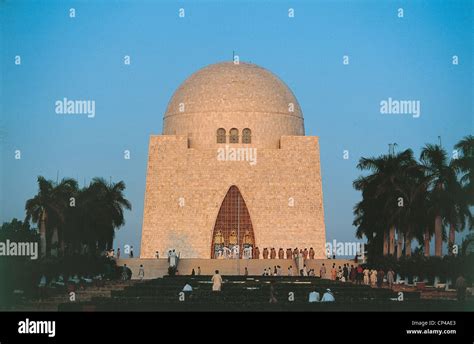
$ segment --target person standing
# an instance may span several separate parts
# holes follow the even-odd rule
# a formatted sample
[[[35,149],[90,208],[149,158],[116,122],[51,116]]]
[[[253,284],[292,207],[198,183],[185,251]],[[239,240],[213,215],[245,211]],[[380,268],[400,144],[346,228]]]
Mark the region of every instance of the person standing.
[[[298,269],[301,270],[303,269],[304,263],[303,251],[301,249],[300,252],[298,254]]]
[[[462,302],[465,301],[465,300],[467,285],[466,281],[462,273],[456,280],[455,285],[455,286],[457,293],[457,297],[458,301]]]
[[[131,246],[130,249],[129,257],[132,258],[134,258],[133,246]]]
[[[327,278],[326,277],[326,268],[324,263],[323,263],[320,269],[320,275],[321,279]]]
[[[377,284],[378,288],[381,288],[383,284],[384,275],[385,275],[383,270],[380,268],[377,273]]]
[[[277,295],[275,288],[275,282],[273,279],[270,284],[270,298],[269,303],[276,303],[278,302],[276,297]]]
[[[334,263],[331,270],[331,280],[336,280],[337,275],[337,271]]]
[[[118,248],[117,251],[117,259],[120,259],[120,248]]]
[[[361,265],[359,265],[357,266],[356,275],[356,280],[357,284],[361,285],[363,278],[363,269]]]
[[[170,254],[170,258],[169,263],[170,267],[176,267],[177,265],[177,258],[175,250],[173,249]]]
[[[392,289],[394,282],[394,271],[390,268],[387,274],[387,281],[390,289]]]
[[[348,268],[346,264],[344,264],[343,269],[343,274],[344,280],[345,282],[349,281],[349,273]]]
[[[377,271],[374,269],[372,269],[370,275],[370,283],[373,288],[376,285],[377,281]]]
[[[145,272],[144,268],[142,264],[140,264],[138,275],[139,279],[142,280],[143,280],[145,276]]]
[[[122,269],[122,280],[124,280],[124,281],[128,279],[127,266],[125,263]]]
[[[350,269],[349,276],[351,282],[354,283],[356,282],[356,276],[357,274],[356,269],[352,264]]]
[[[292,251],[291,248],[287,248],[286,253],[286,259],[293,259],[292,255]]]
[[[213,276],[211,280],[213,284],[212,287],[212,291],[215,292],[219,292],[221,291],[222,283],[222,278],[220,274],[219,275],[219,270],[215,270],[215,274]]]
[[[371,284],[370,283],[370,272],[368,268],[366,267],[363,271],[364,284],[367,285]]]
[[[309,257],[310,259],[314,259],[315,255],[315,252],[313,248],[311,246],[309,252]]]
[[[38,285],[39,291],[39,299],[42,300],[43,300],[45,296],[45,292],[47,283],[47,279],[45,275],[43,274],[40,279],[40,281]]]
[[[197,273],[198,276],[202,275],[201,274],[201,270],[200,266],[198,266]]]
[[[245,267],[244,276],[248,276],[248,269],[249,268]]]

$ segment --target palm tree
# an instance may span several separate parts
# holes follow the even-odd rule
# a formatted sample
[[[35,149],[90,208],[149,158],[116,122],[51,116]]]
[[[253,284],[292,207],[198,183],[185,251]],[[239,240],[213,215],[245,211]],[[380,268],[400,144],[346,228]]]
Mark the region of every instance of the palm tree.
[[[354,210],[355,217],[354,225],[358,226],[359,235],[365,234],[375,230],[375,236],[383,237],[383,254],[395,254],[395,233],[397,226],[400,239],[402,235],[400,230],[402,211],[399,204],[400,197],[404,197],[405,191],[403,188],[406,178],[406,170],[417,165],[410,148],[400,153],[384,155],[378,157],[366,158],[361,158],[357,167],[363,171],[367,170],[373,172],[369,175],[360,177],[354,181],[353,185],[356,190],[362,191],[363,201],[357,204]]]
[[[51,244],[51,239],[59,241],[62,234],[59,232],[65,221],[64,213],[68,205],[69,196],[72,191],[77,188],[77,183],[72,179],[64,179],[58,184],[39,176],[37,180],[39,190],[37,195],[27,201],[25,205],[26,215],[25,222],[31,221],[39,225],[40,231],[40,241],[41,257],[50,253]]]
[[[449,227],[448,244],[449,254],[453,254],[453,250],[455,242],[455,233],[463,231],[467,224],[470,230],[473,228],[474,223],[472,215],[470,211],[469,204],[471,196],[466,190],[470,188],[467,184],[464,188],[461,181],[457,179],[457,176],[454,172],[452,178],[447,183],[446,211],[445,224]],[[456,159],[452,160],[450,165],[453,171],[457,171],[458,169]]]
[[[84,196],[88,213],[88,227],[95,231],[94,236],[88,235],[94,238],[94,242],[99,249],[112,249],[113,241],[115,234],[115,229],[119,228],[125,224],[124,213],[124,209],[131,210],[131,203],[124,197],[125,183],[121,181],[117,183],[107,182],[102,178],[94,178],[85,192]]]
[[[52,192],[53,186],[51,181],[47,181],[45,178],[40,176],[37,180],[39,188],[38,194],[33,198],[28,200],[25,205],[26,215],[25,222],[29,222],[30,220],[34,223],[39,224],[40,240],[40,248],[41,256],[44,256],[46,253],[46,223],[48,219],[46,214],[49,212],[53,213],[52,205],[53,203],[52,196]]]
[[[366,236],[367,240],[367,245],[371,248],[371,252],[378,256],[382,254],[385,255],[388,253],[388,242],[385,233],[385,228],[380,216],[376,216],[377,212],[377,206],[375,198],[367,196],[367,190],[363,190],[363,200],[357,203],[354,209],[354,215],[355,217],[353,225],[357,227],[356,233],[356,237],[360,239]]]
[[[58,203],[61,210],[60,214],[61,214],[60,220],[61,220],[57,227],[54,228],[53,234],[53,238],[55,238],[56,242],[59,246],[59,250],[62,255],[64,253],[65,245],[65,238],[67,229],[66,225],[67,221],[68,210],[75,206],[75,199],[77,196],[78,188],[78,184],[76,180],[67,178],[61,180],[61,182],[55,186],[55,197]]]
[[[449,193],[449,198],[447,201],[445,221],[445,225],[449,227],[448,244],[448,250],[449,254],[453,254],[453,249],[455,242],[455,232],[461,232],[466,226],[466,222],[470,223],[470,227],[472,228],[472,216],[469,209],[465,195],[462,191],[461,185],[456,181],[452,184],[454,185],[449,185],[447,189]]]
[[[460,150],[461,154],[459,158],[454,160],[453,165],[457,172],[461,174],[460,182],[463,187],[463,192],[465,193],[467,201],[470,206],[474,205],[474,135],[469,135],[465,137],[455,145],[455,149]]]
[[[427,177],[429,178],[429,196],[431,204],[431,208],[429,210],[434,216],[435,248],[435,256],[442,256],[443,227],[442,222],[448,210],[449,191],[447,190],[448,184],[455,176],[455,172],[449,165],[446,151],[439,145],[426,144],[421,151],[420,159],[425,169]]]
[[[418,241],[423,244],[423,252],[425,257],[430,257],[430,248],[431,240],[434,235],[434,220],[435,216],[433,213],[433,208],[431,200],[430,195],[427,189],[426,190],[425,198],[420,208],[420,227],[418,227],[419,232]]]
[[[404,251],[406,256],[411,256],[411,244],[413,239],[417,238],[419,242],[422,242],[423,232],[426,227],[427,219],[425,210],[427,207],[426,203],[427,189],[427,180],[423,167],[414,161],[404,169],[404,175],[401,184],[400,190],[402,194],[403,203],[403,207],[399,207],[399,222],[398,226],[401,228],[399,242],[399,257],[402,252],[402,236],[404,239]]]
[[[461,176],[459,181],[459,185],[455,185],[458,192],[458,198],[461,202],[458,202],[458,214],[461,218],[459,222],[463,223],[463,216],[470,230],[474,228],[474,219],[469,207],[474,205],[474,135],[468,135],[457,143],[454,148],[461,151],[461,156],[453,160],[452,166]],[[451,227],[449,238],[451,243],[454,244],[455,229]],[[461,190],[458,189],[460,184]]]

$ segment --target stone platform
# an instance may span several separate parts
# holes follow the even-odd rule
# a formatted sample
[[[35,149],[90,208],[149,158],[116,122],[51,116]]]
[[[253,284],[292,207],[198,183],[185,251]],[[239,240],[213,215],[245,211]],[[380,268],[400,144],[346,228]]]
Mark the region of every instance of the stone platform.
[[[207,259],[187,258],[185,259],[180,259],[177,268],[180,275],[190,275],[194,267],[196,273],[199,266],[201,269],[201,275],[213,275],[215,270],[219,270],[220,274],[226,276],[233,276],[244,275],[245,267],[247,267],[249,275],[262,275],[264,269],[269,267],[273,270],[274,266],[279,265],[282,269],[282,275],[287,277],[289,265],[293,266],[293,274],[297,275],[296,263],[295,260],[281,259]],[[138,274],[139,266],[143,265],[145,272],[145,279],[152,279],[162,277],[167,275],[169,265],[167,259],[147,259],[133,258],[131,259],[119,259],[116,264],[122,267],[125,263],[132,271],[132,279],[138,279]],[[320,268],[324,262],[326,268],[328,278],[332,264],[336,264],[336,268],[345,264],[353,265],[357,265],[354,260],[344,259],[308,259],[305,261],[308,271],[313,268],[318,277]]]

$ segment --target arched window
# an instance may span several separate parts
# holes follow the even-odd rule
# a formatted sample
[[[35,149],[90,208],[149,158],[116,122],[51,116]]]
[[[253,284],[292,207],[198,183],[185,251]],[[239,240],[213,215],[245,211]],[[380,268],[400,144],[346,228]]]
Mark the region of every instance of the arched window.
[[[250,144],[251,142],[251,130],[248,128],[244,128],[242,134],[242,143],[246,144]]]
[[[226,130],[223,128],[219,128],[217,131],[217,143],[226,143]]]
[[[232,185],[223,200],[215,221],[211,247],[211,258],[215,259],[220,257],[225,246],[235,244],[239,245],[239,251],[241,255],[245,254],[244,249],[250,246],[255,247],[255,237],[251,218],[244,199],[237,186]]]
[[[238,129],[234,128],[233,127],[230,131],[230,143],[239,143],[239,134]]]

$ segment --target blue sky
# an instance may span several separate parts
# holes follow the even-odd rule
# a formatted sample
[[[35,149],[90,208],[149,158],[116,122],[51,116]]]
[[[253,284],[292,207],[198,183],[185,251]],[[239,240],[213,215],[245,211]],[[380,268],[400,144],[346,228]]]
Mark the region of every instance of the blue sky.
[[[161,134],[163,113],[173,92],[187,76],[206,65],[231,59],[233,50],[244,61],[256,63],[272,71],[287,83],[298,99],[304,113],[306,134],[320,137],[325,214],[328,240],[354,241],[352,208],[361,197],[352,187],[352,182],[360,173],[355,167],[359,158],[388,152],[388,143],[398,143],[397,149],[413,148],[417,156],[424,143],[437,143],[440,135],[444,147],[451,151],[454,144],[465,135],[473,133],[473,6],[471,1],[255,1],[136,1],[4,1],[0,3],[1,34],[0,39],[1,76],[0,103],[1,166],[0,173],[0,222],[24,217],[24,202],[37,192],[36,178],[39,174],[55,181],[56,176],[77,178],[81,185],[96,176],[126,181],[126,194],[134,209],[126,214],[126,225],[118,231],[115,246],[127,244],[139,247],[142,221],[148,142],[150,134]],[[55,113],[55,100],[64,99],[90,99],[96,101],[96,117],[64,116]],[[422,116],[380,114],[379,103],[389,97],[402,100],[420,100]],[[131,56],[131,66],[123,65],[124,54]],[[123,150],[131,150],[131,160],[123,159]],[[76,8],[76,18],[69,18],[69,8]],[[178,8],[185,8],[185,18],[178,18]],[[21,160],[14,160],[14,150],[21,150]],[[404,8],[404,18],[397,17],[397,8]],[[459,56],[459,65],[452,65],[452,55]],[[295,9],[295,18],[288,18],[289,7]],[[349,150],[349,160],[342,159],[344,149]],[[349,65],[343,65],[343,55],[349,55]],[[21,65],[15,65],[15,55],[21,56]]]

